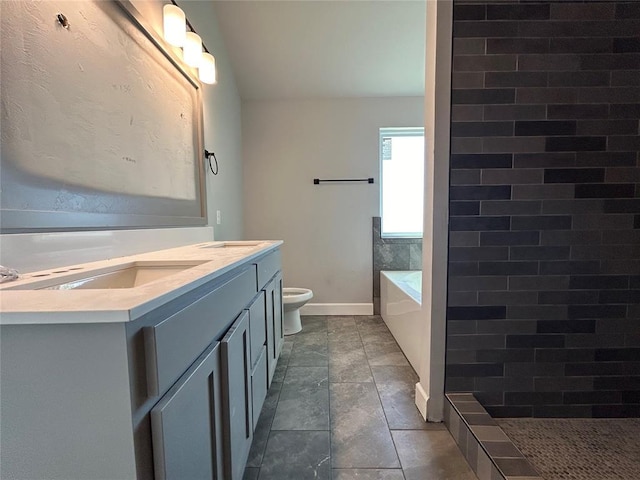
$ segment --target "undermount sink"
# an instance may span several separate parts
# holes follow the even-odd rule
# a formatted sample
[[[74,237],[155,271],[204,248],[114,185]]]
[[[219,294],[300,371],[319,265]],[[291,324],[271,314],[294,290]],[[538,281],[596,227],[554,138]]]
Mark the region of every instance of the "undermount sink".
[[[63,278],[42,280],[17,287],[17,289],[44,290],[105,289],[111,289],[134,288],[183,271],[206,262],[206,259],[201,261],[161,262],[153,261],[140,261],[121,264],[106,270],[78,273]]]

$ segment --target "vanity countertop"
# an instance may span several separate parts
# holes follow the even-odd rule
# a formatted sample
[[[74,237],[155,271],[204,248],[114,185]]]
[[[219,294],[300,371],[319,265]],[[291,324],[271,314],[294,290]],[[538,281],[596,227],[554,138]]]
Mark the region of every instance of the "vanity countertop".
[[[0,284],[0,325],[25,324],[113,323],[131,321],[173,299],[225,274],[234,268],[279,247],[283,241],[240,241],[236,242],[209,242],[128,256],[52,269],[21,275],[18,280]],[[174,262],[192,262],[196,265],[161,278],[131,288],[63,289],[55,290],[43,289],[42,285],[62,283],[87,275],[97,275],[131,262]]]

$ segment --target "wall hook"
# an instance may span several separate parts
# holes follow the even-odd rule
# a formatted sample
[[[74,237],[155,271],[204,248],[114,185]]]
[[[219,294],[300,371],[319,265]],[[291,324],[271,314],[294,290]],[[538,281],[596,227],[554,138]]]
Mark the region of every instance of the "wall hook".
[[[204,151],[204,155],[205,157],[208,161],[209,167],[213,175],[217,175],[219,170],[219,167],[217,159],[214,152],[209,152],[209,151],[205,149]],[[213,157],[215,164],[215,171],[212,166],[211,159]]]
[[[68,30],[70,26],[69,22],[67,18],[64,14],[60,13],[58,13],[56,17],[58,21],[62,27]]]

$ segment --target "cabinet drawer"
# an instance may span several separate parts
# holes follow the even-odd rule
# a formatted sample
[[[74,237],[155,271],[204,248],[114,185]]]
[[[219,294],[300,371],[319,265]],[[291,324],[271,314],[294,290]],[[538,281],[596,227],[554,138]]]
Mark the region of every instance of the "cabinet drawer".
[[[266,346],[263,346],[261,352],[252,372],[251,378],[252,382],[252,399],[253,421],[253,430],[256,428],[262,407],[266,398],[268,385],[267,382],[267,363]]]
[[[208,294],[155,326],[145,328],[145,350],[149,395],[157,395],[168,389],[211,342],[217,339],[251,300],[256,292],[256,268],[252,265],[216,288]]]
[[[249,308],[250,337],[251,341],[251,365],[254,366],[260,355],[266,341],[265,296],[265,292],[261,291]]]
[[[260,259],[257,263],[257,282],[258,280],[257,288],[258,290],[262,289],[267,282],[281,269],[281,254],[280,250],[277,250]]]

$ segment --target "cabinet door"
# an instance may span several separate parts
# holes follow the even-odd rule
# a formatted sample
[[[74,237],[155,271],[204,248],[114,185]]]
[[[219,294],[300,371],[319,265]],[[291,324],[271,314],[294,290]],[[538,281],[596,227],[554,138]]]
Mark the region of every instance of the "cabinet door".
[[[284,342],[284,335],[282,295],[282,276],[279,271],[274,278],[274,286],[272,302],[273,306],[273,317],[275,337],[276,347],[275,349],[277,358],[279,358]]]
[[[220,359],[220,344],[217,342],[205,351],[151,411],[152,436],[155,473],[155,478],[163,480],[179,480],[187,478],[197,480],[223,479],[222,433]]]
[[[266,316],[267,340],[266,339],[267,348],[266,352],[267,356],[268,385],[270,386],[276,367],[278,356],[276,348],[276,335],[274,319],[274,310],[275,284],[272,279],[264,288],[266,300]]]
[[[225,480],[241,480],[243,475],[253,436],[250,354],[249,319],[248,311],[244,311],[242,315],[237,319],[222,340],[223,403],[224,407],[225,457]]]

